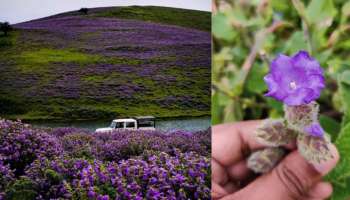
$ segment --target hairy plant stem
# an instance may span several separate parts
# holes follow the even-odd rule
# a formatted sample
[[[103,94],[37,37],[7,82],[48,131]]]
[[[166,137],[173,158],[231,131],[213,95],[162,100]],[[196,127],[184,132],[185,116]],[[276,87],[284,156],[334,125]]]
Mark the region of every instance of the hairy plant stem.
[[[311,38],[309,28],[306,22],[303,19],[302,23],[303,31],[305,40],[307,44],[308,50],[308,51],[310,54],[311,55],[312,55],[313,49],[312,41]]]

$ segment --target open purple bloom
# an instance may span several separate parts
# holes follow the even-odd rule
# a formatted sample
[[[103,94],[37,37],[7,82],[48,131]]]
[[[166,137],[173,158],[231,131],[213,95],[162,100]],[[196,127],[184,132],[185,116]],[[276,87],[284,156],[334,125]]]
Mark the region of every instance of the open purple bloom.
[[[94,198],[96,194],[93,190],[93,188],[90,190],[89,190],[87,195],[89,199],[93,199]]]
[[[284,102],[287,106],[293,106],[307,104],[316,99],[320,96],[321,91],[325,86],[325,80],[323,74],[323,70],[317,61],[313,58],[305,51],[300,51],[291,57],[281,54],[276,57],[271,63],[270,68],[270,72],[263,78],[268,86],[268,92],[264,95],[275,98],[276,100]]]
[[[312,136],[319,137],[323,137],[324,131],[320,124],[316,122],[317,123],[312,123],[310,126],[306,127],[305,127],[304,131],[310,135]]]

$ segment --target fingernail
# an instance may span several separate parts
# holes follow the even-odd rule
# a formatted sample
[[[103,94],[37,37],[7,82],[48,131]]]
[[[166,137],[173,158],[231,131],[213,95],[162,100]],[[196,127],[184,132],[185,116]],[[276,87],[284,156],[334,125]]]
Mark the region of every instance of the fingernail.
[[[339,155],[337,150],[335,146],[332,144],[330,144],[329,147],[333,157],[330,159],[317,164],[313,164],[314,168],[323,176],[329,173],[336,165],[339,159]]]

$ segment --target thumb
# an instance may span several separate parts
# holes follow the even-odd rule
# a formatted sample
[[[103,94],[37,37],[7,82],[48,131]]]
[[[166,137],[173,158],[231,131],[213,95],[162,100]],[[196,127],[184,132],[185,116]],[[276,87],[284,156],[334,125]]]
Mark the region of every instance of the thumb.
[[[335,146],[331,143],[330,148],[334,157],[327,161],[317,165],[311,165],[296,151],[289,154],[269,173],[260,177],[238,192],[223,198],[227,200],[229,199],[233,200],[240,199],[259,200],[263,199],[274,200],[296,200],[306,196],[311,187],[321,180],[321,178],[332,170],[335,166],[339,158],[339,155]]]

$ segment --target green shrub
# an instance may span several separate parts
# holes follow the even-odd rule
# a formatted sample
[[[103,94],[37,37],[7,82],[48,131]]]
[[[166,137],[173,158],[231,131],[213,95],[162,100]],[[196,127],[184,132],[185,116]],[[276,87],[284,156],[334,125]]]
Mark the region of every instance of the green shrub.
[[[6,197],[10,200],[34,200],[37,196],[37,191],[36,193],[37,188],[36,184],[30,179],[26,177],[22,177],[18,179],[13,183],[13,184],[6,192]]]

